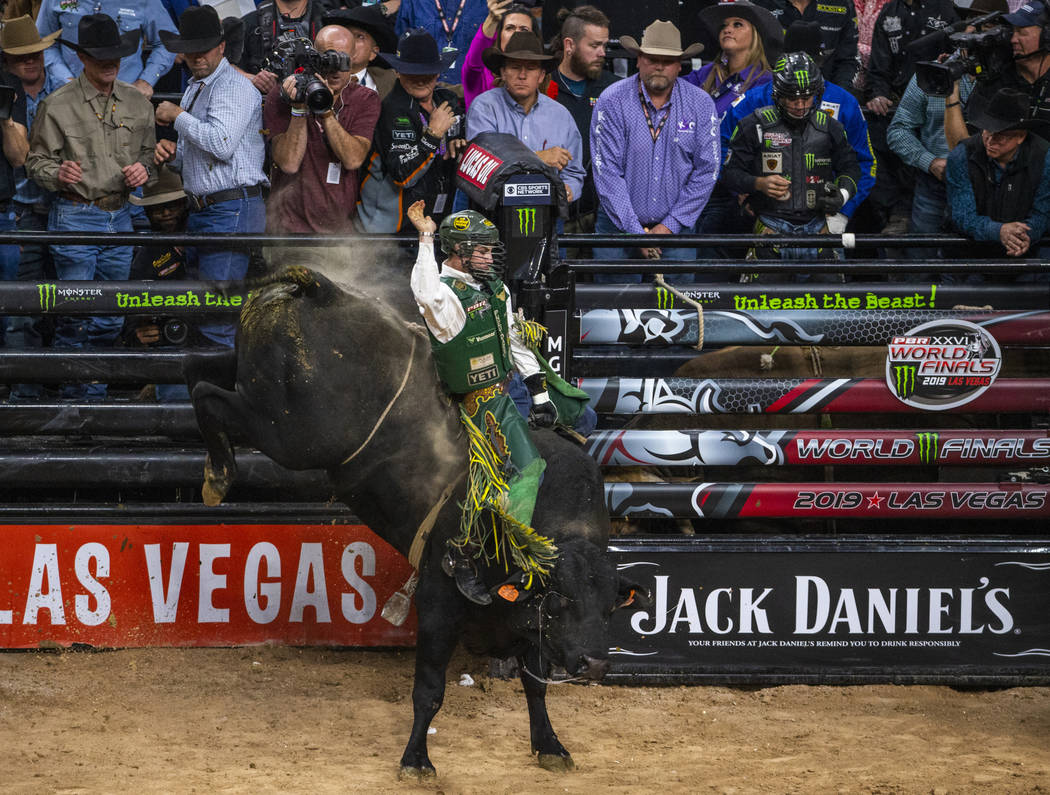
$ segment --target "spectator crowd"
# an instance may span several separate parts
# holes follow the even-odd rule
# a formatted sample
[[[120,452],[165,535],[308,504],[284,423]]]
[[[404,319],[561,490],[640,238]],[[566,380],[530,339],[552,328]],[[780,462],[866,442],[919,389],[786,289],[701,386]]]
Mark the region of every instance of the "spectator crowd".
[[[601,3],[561,9],[558,31],[542,28],[543,8],[536,0],[389,0],[345,7],[336,0],[264,0],[242,18],[221,19],[215,7],[182,0],[8,1],[0,34],[3,68],[0,74],[0,230],[316,234],[393,233],[411,230],[406,211],[419,200],[436,223],[468,202],[455,186],[457,159],[477,134],[496,132],[515,136],[560,176],[570,203],[564,231],[653,236],[643,248],[595,248],[595,257],[698,260],[697,272],[676,278],[705,281],[702,262],[727,251],[666,246],[666,236],[691,233],[838,234],[845,232],[954,232],[973,238],[984,257],[1036,256],[1050,210],[1050,17],[1043,0],[744,0],[685,4],[682,13],[697,14],[707,44],[686,42],[672,21],[639,19],[636,31],[614,31]],[[253,267],[250,254],[232,249],[65,245],[0,246],[0,274],[7,280],[241,279]],[[210,320],[189,329],[116,317],[11,318],[0,324],[9,346],[83,348],[127,344],[233,343],[233,326]],[[839,257],[840,248],[758,247],[748,256],[794,260],[790,278],[803,278],[805,260]],[[61,397],[82,400],[105,398],[105,384],[68,384]],[[11,400],[36,399],[40,386],[13,385]],[[614,32],[627,70],[610,68]],[[152,100],[155,91],[182,94],[178,102]]]

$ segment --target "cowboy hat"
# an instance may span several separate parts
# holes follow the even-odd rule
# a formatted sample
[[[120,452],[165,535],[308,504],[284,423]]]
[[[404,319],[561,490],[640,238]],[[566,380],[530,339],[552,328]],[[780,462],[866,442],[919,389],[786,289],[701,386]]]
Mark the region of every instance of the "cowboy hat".
[[[624,50],[635,55],[639,53],[648,55],[683,58],[690,58],[700,53],[705,48],[699,43],[692,44],[683,50],[681,46],[681,34],[677,27],[669,21],[656,20],[643,31],[641,45],[631,36],[620,36],[620,43]]]
[[[339,9],[325,14],[322,18],[322,26],[336,25],[348,28],[356,28],[364,31],[371,35],[381,52],[395,50],[398,46],[398,39],[392,26],[379,10],[379,3],[350,9]]]
[[[980,16],[995,12],[1003,13],[1004,14],[1009,12],[1009,6],[1006,0],[955,0],[954,5],[957,12],[963,17]]]
[[[446,70],[458,54],[456,50],[440,52],[434,38],[425,29],[415,28],[405,32],[398,43],[396,54],[380,53],[385,60],[397,73],[426,75],[439,74]]]
[[[56,31],[41,38],[35,23],[28,14],[5,21],[0,32],[0,50],[9,55],[22,55],[40,52],[54,44],[61,31]]]
[[[58,42],[84,54],[99,60],[121,59],[138,51],[141,34],[141,28],[121,34],[114,19],[104,14],[89,14],[79,20],[77,32],[78,42],[72,42],[59,38]]]
[[[163,45],[169,52],[180,53],[197,53],[211,50],[224,40],[225,30],[216,10],[213,6],[189,6],[179,18],[177,35],[170,31],[160,30],[159,35]]]
[[[727,18],[734,17],[743,19],[751,24],[760,37],[767,59],[783,51],[784,32],[778,20],[767,10],[744,0],[737,0],[737,2],[722,2],[704,9],[699,15],[700,20],[717,42],[722,25]]]
[[[1029,129],[1033,122],[1028,118],[1029,98],[1026,93],[1014,89],[1004,88],[996,92],[984,106],[972,110],[968,121],[970,125],[991,133],[995,133],[1018,129]]]
[[[144,187],[141,198],[133,194],[128,197],[129,202],[138,206],[152,206],[180,200],[187,197],[180,177],[174,172],[167,168],[161,167],[158,174],[158,179],[153,185]]]
[[[537,61],[549,72],[560,60],[559,56],[546,54],[539,38],[531,32],[520,31],[513,34],[507,42],[506,48],[502,50],[496,46],[492,46],[485,49],[482,54],[482,61],[487,68],[498,76],[501,69],[507,60]]]

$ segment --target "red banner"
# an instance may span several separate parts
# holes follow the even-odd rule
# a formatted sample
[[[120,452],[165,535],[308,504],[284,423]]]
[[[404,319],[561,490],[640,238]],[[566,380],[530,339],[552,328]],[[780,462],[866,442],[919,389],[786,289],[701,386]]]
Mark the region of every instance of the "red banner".
[[[292,645],[405,646],[414,644],[415,612],[402,627],[394,627],[379,616],[384,603],[408,578],[412,569],[398,552],[362,525],[234,525],[0,525],[4,548],[0,560],[0,648],[24,648],[81,643],[96,647],[221,646],[275,642]]]

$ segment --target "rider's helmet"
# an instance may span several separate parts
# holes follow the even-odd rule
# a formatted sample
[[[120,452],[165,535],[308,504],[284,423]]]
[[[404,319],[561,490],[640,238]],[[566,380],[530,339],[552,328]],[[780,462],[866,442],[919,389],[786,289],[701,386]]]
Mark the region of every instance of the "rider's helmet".
[[[481,283],[496,278],[502,278],[505,265],[504,259],[505,249],[500,241],[497,227],[480,213],[472,209],[451,214],[442,221],[438,233],[442,249],[446,255],[457,254],[462,261],[464,269]],[[486,257],[475,257],[476,250],[480,247],[486,247],[491,254],[491,261]]]
[[[803,52],[793,52],[787,54],[776,63],[774,68],[772,96],[784,119],[789,122],[800,122],[808,119],[819,101],[824,89],[824,80],[819,68],[811,56]],[[789,107],[788,101],[799,100],[812,100],[803,110]]]

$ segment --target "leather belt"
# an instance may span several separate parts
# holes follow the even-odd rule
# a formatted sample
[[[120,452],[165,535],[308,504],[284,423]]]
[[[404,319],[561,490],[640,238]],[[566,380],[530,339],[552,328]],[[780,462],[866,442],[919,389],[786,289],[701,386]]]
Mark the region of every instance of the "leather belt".
[[[71,192],[63,191],[58,194],[60,198],[71,202],[93,206],[104,211],[111,212],[117,211],[123,208],[127,202],[125,194],[113,194],[92,200],[83,197]]]
[[[201,211],[214,204],[244,198],[251,198],[262,195],[262,187],[258,185],[247,187],[240,187],[224,190],[201,196],[188,194],[191,206],[194,211]]]

